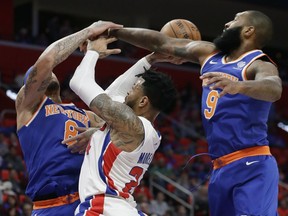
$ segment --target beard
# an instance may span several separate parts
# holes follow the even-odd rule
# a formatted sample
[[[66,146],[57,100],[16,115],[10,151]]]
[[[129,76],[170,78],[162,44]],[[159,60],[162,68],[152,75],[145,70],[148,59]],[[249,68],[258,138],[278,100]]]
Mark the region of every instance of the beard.
[[[228,55],[233,51],[240,47],[241,43],[241,36],[240,38],[242,27],[233,27],[235,28],[228,29],[221,34],[223,35],[218,36],[213,42],[217,49],[218,49],[225,54],[229,54]]]

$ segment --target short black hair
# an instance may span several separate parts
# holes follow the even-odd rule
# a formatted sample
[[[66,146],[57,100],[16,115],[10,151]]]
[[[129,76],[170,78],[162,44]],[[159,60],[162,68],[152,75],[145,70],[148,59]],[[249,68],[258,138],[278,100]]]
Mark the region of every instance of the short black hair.
[[[142,84],[143,86],[144,94],[148,97],[150,101],[152,106],[156,109],[167,114],[173,111],[175,107],[177,99],[178,94],[174,84],[170,76],[164,73],[163,73],[151,69],[147,70],[143,73],[137,75],[137,77],[141,77],[146,81]]]
[[[257,37],[256,41],[259,47],[260,48],[264,47],[272,38],[273,34],[273,24],[271,20],[268,16],[263,13],[259,11],[253,10],[249,10],[248,13],[248,18],[249,16],[248,22],[255,27]]]

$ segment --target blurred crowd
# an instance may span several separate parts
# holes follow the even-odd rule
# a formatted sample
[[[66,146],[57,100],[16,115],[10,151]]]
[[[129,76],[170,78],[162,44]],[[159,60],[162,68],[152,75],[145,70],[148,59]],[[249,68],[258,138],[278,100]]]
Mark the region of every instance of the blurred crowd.
[[[192,85],[187,85],[185,88],[181,89],[176,110],[170,116],[160,115],[157,120],[156,127],[162,134],[162,142],[147,173],[139,186],[134,192],[134,196],[138,204],[138,208],[144,212],[152,216],[168,216],[172,215],[185,216],[190,215],[189,210],[166,194],[162,191],[155,189],[152,190],[149,184],[149,179],[156,171],[168,177],[193,193],[193,200],[181,191],[171,184],[159,180],[159,185],[194,206],[195,216],[204,216],[209,215],[209,209],[207,197],[207,186],[211,169],[211,159],[204,153],[207,153],[207,144],[202,126],[200,111],[200,97]],[[15,216],[30,216],[33,205],[31,201],[25,194],[25,189],[27,182],[27,178],[22,153],[16,132],[16,120],[0,122],[0,215]],[[34,44],[45,46],[56,40],[77,30],[77,27],[71,25],[70,21],[66,19],[62,20],[56,16],[50,20],[37,37],[32,37],[30,29],[25,27],[20,28],[15,36],[15,41],[21,43]],[[272,108],[269,120],[269,138],[272,153],[276,158],[279,166],[281,183],[288,184],[288,172],[287,167],[288,149],[284,138],[278,132],[277,122],[283,117]],[[287,55],[280,51],[270,51],[271,56],[279,65],[280,74],[283,80],[288,82],[288,78],[287,73],[288,69],[287,60]],[[280,216],[288,215],[288,190],[279,186],[279,212]],[[140,59],[143,55],[142,51],[132,46],[118,42],[117,46],[122,48],[122,55]],[[78,98],[68,89],[67,85],[63,84],[62,91],[66,98],[72,99],[73,102],[78,103]],[[191,160],[190,160],[193,155],[199,155]]]
[[[193,193],[193,200],[174,186],[159,179],[157,183],[169,191],[194,206],[195,216],[204,216],[209,215],[207,195],[207,185],[211,168],[211,159],[204,153],[207,153],[207,143],[205,139],[200,116],[200,97],[190,84],[185,89],[181,90],[176,110],[169,116],[162,115],[158,117],[156,126],[162,135],[162,142],[153,160],[148,172],[145,175],[141,183],[134,193],[134,197],[138,203],[138,208],[150,215],[158,216],[181,215],[185,216],[189,214],[189,210],[162,192],[156,189],[151,190],[149,183],[149,179],[153,173],[157,171],[173,180]],[[15,126],[11,121],[9,125],[1,125],[0,132],[0,168],[1,172],[0,195],[0,204],[1,208],[0,215],[28,215],[32,208],[32,203],[25,195],[25,190],[27,179],[23,157],[16,133]],[[270,140],[271,142],[271,151],[275,155],[279,165],[281,181],[288,184],[288,172],[287,167],[288,149],[283,139],[275,133]],[[280,216],[288,214],[288,191],[280,187],[279,200],[279,210]],[[75,104],[79,99],[73,96],[69,98],[75,98]],[[200,155],[190,160],[190,157],[194,155]],[[278,128],[271,128],[270,131],[276,131]],[[276,127],[273,123],[269,127]],[[68,90],[63,90],[68,94]],[[274,120],[271,116],[271,121]]]
[[[53,42],[63,37],[68,35],[81,29],[86,26],[82,26],[75,24],[68,18],[62,18],[58,16],[53,16],[52,18],[48,19],[46,23],[42,23],[42,27],[41,27],[38,35],[32,37],[31,29],[27,26],[23,26],[19,28],[16,32],[14,40],[19,43],[28,44],[33,44],[43,46],[47,46]],[[284,82],[288,82],[288,52],[284,50],[268,48],[263,50],[266,52],[278,66],[279,70],[280,76]],[[140,49],[126,43],[118,41],[116,46],[122,49],[121,55],[126,56],[130,58],[135,58],[137,59],[143,56],[143,50]],[[202,37],[205,39],[205,36]]]

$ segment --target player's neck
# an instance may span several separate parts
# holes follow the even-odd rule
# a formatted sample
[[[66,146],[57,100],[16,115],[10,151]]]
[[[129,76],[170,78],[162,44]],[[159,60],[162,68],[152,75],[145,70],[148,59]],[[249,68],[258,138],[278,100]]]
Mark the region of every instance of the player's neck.
[[[234,61],[238,59],[244,54],[254,49],[249,48],[241,47],[233,51],[225,56],[225,61],[228,62]]]

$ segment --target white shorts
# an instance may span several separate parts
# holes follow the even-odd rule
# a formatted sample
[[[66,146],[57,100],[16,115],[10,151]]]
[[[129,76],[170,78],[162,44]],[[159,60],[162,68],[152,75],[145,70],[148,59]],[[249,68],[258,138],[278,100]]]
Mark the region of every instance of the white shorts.
[[[145,214],[141,212],[137,212],[135,200],[131,203],[120,197],[116,197],[104,195],[105,194],[99,194],[101,195],[96,195],[92,197],[88,198],[83,202],[79,204],[75,211],[75,216],[82,216],[97,215],[102,216],[100,215],[111,216],[145,216]]]

